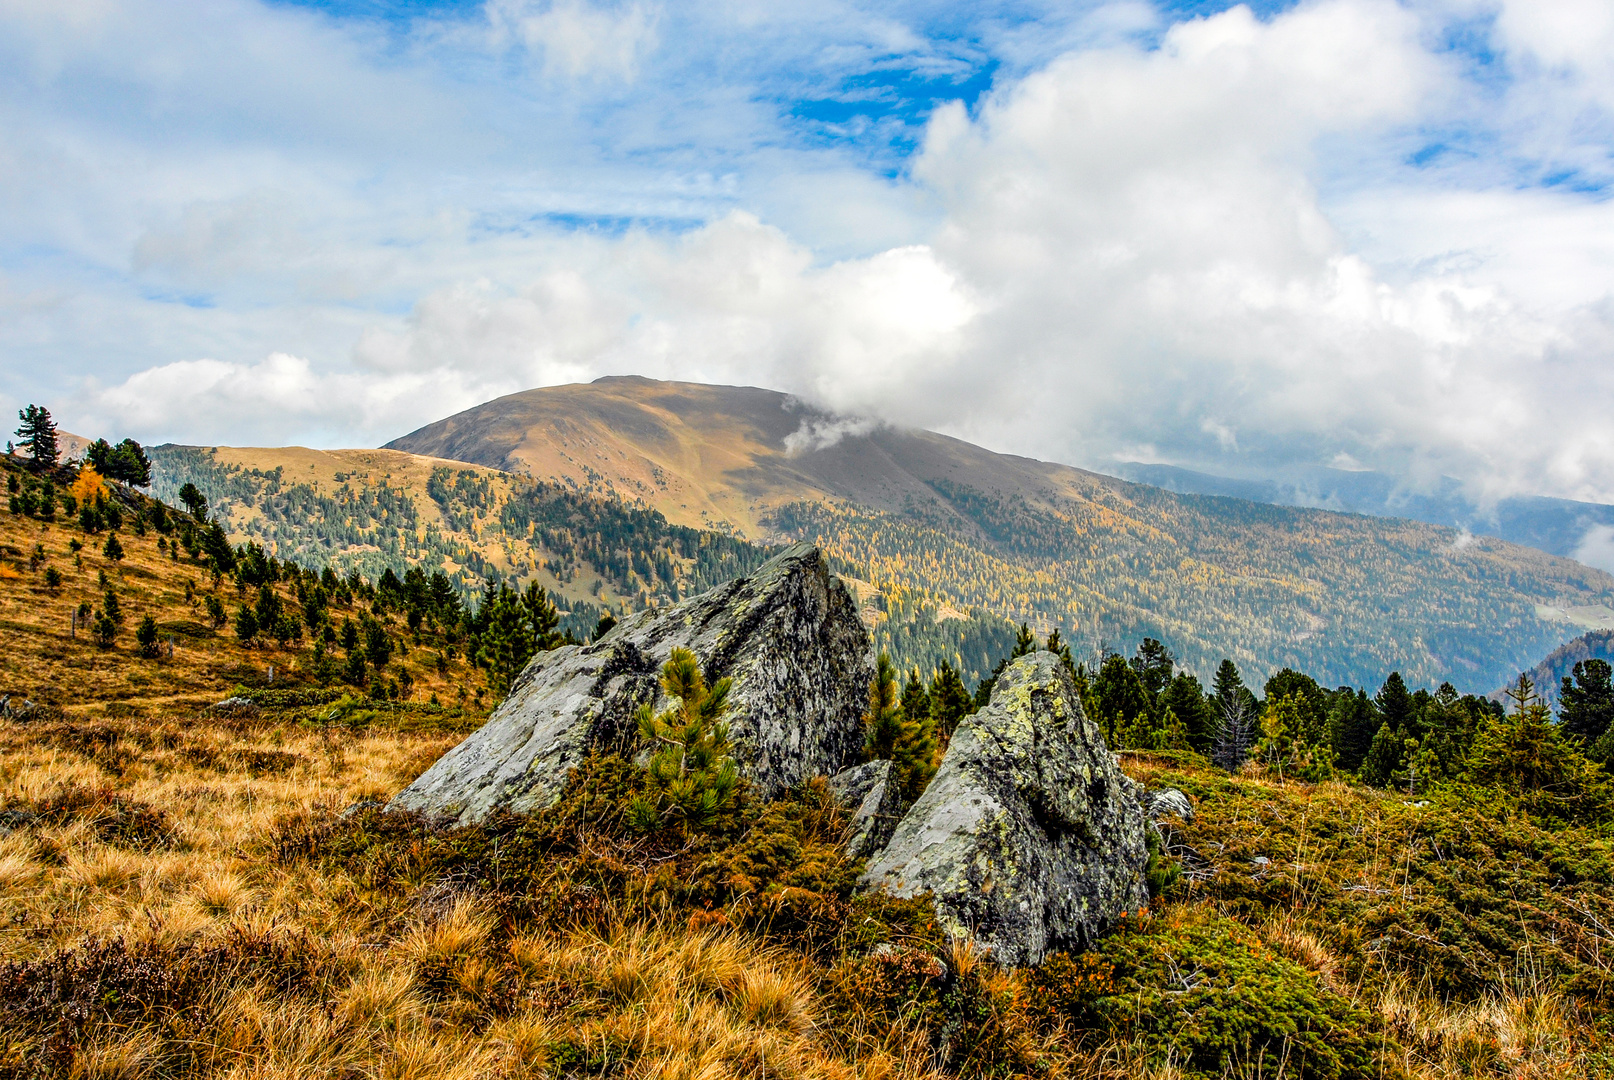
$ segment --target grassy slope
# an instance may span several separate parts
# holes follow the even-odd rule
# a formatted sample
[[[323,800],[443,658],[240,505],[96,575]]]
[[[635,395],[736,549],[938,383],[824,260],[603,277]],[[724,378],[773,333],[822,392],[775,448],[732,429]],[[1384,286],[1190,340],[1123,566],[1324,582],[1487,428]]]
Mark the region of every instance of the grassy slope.
[[[353,730],[312,730],[276,710],[226,721],[171,708],[136,718],[0,723],[0,809],[12,829],[0,841],[0,1012],[0,1070],[11,1076],[96,1076],[663,1077],[918,1080],[925,1077],[1290,1078],[1607,1076],[1607,932],[1598,920],[1608,881],[1553,883],[1504,865],[1554,843],[1516,822],[1502,851],[1450,844],[1475,822],[1462,806],[1408,808],[1389,795],[1228,777],[1196,766],[1132,758],[1136,776],[1168,777],[1197,795],[1199,820],[1172,833],[1192,872],[1149,913],[1134,917],[1095,954],[1032,971],[998,972],[964,942],[946,943],[912,910],[867,904],[845,891],[857,869],[833,854],[838,819],[810,798],[754,813],[732,839],[688,853],[621,836],[586,797],[570,802],[569,818],[446,833],[414,820],[337,812],[363,798],[387,798],[454,739],[380,723]],[[1514,925],[1513,949],[1425,967],[1426,956],[1466,945],[1462,933]],[[1579,866],[1608,863],[1607,841],[1564,836]],[[1565,978],[1566,956],[1590,976]],[[1438,902],[1457,893],[1464,918]]]
[[[87,536],[74,520],[47,521],[0,512],[0,623],[7,645],[0,653],[0,694],[50,704],[72,715],[107,712],[126,714],[199,709],[223,698],[235,685],[265,687],[273,666],[278,688],[308,685],[311,642],[306,638],[283,649],[271,643],[242,644],[228,626],[214,628],[205,611],[206,596],[215,592],[231,615],[245,598],[234,590],[232,578],[215,585],[209,571],[180,552],[178,560],[159,550],[156,529],[137,536],[128,524],[118,533],[125,557],[117,562],[103,556],[107,532]],[[471,716],[484,679],[458,656],[440,673],[435,662],[442,649],[423,640],[403,656],[396,650],[388,671],[394,680],[406,673],[413,682],[412,702],[421,703],[433,698],[457,704],[462,685],[471,697]],[[83,625],[73,636],[71,614],[82,602],[101,609],[107,586],[117,594],[124,620],[112,648],[102,649]],[[135,627],[148,612],[158,625],[163,654],[155,660],[140,656],[134,640]],[[301,615],[295,596],[282,585],[276,587],[288,611]],[[359,618],[356,608],[331,608],[334,621]],[[51,590],[45,581],[49,567],[62,574],[62,586]],[[409,645],[407,630],[392,620],[389,630]]]
[[[592,774],[557,816],[448,833],[416,820],[339,812],[363,799],[387,799],[462,736],[478,717],[407,704],[383,707],[363,723],[331,728],[318,708],[213,715],[203,706],[273,663],[294,680],[302,674],[297,650],[243,649],[229,633],[186,639],[171,662],[63,639],[54,614],[94,589],[104,568],[132,621],[151,610],[161,625],[196,620],[184,584],[199,568],[156,555],[156,535],[123,534],[127,556],[119,568],[71,526],[0,515],[6,687],[65,707],[0,725],[0,1074],[30,1076],[603,1076],[916,1080],[937,1073],[968,1077],[1612,1076],[1606,1049],[1614,861],[1607,836],[1591,829],[1542,830],[1507,808],[1459,792],[1424,805],[1335,783],[1317,786],[1229,776],[1188,760],[1126,754],[1134,777],[1188,790],[1199,817],[1169,832],[1187,873],[1149,914],[1133,919],[1089,958],[1036,972],[997,972],[964,943],[945,943],[916,908],[858,900],[855,871],[836,851],[840,822],[818,794],[749,809],[725,833],[699,845],[650,845],[619,828],[617,791],[630,772]],[[429,664],[414,669],[422,691],[448,692]],[[41,586],[46,565],[69,579],[58,594]],[[81,568],[66,541],[87,544]]]

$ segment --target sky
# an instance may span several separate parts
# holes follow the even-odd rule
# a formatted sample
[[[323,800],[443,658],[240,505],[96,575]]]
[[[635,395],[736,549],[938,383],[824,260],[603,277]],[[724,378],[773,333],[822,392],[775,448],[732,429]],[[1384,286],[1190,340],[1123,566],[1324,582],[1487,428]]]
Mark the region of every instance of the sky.
[[[1614,5],[1604,0],[1328,0],[1298,3],[973,1],[810,4],[559,0],[0,0],[0,409],[40,402],[76,433],[200,444],[373,446],[496,395],[612,374],[769,386],[854,418],[939,429],[996,449],[1090,467],[1144,460],[1247,476],[1298,464],[1386,470],[1414,489],[1454,476],[1478,501],[1525,493],[1614,501]]]

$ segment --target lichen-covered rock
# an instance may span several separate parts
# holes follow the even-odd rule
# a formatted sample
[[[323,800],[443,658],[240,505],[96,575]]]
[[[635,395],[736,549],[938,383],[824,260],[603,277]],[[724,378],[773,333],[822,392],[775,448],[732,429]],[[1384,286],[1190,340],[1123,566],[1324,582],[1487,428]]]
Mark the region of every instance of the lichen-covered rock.
[[[884,846],[894,830],[898,820],[901,796],[892,776],[892,761],[879,759],[850,767],[829,778],[828,782],[838,801],[851,812],[847,833],[846,853],[849,858],[858,859]]]
[[[1174,788],[1165,788],[1148,792],[1145,800],[1148,817],[1155,822],[1170,817],[1176,817],[1185,822],[1193,822],[1194,812],[1191,801],[1182,791]]]
[[[631,750],[638,738],[633,715],[641,703],[660,701],[659,671],[675,646],[692,649],[710,678],[733,678],[726,717],[735,759],[760,796],[768,799],[811,777],[834,775],[858,759],[862,744],[862,716],[872,675],[869,639],[850,592],[831,574],[818,548],[799,543],[764,564],[758,571],[659,612],[643,612],[626,619],[598,642],[561,648],[536,656],[485,725],[435,763],[388,806],[473,823],[498,810],[533,813],[555,802],[569,773],[593,750]]]
[[[1055,655],[1040,651],[1015,660],[999,677],[987,707],[961,721],[934,779],[898,825],[891,841],[869,861],[862,881],[903,898],[931,892],[941,924],[953,934],[973,936],[1003,966],[1038,963],[1049,951],[1084,949],[1125,912],[1139,910],[1147,901],[1145,819],[1139,787],[1120,772],[1096,725],[1085,717],[1071,680]]]

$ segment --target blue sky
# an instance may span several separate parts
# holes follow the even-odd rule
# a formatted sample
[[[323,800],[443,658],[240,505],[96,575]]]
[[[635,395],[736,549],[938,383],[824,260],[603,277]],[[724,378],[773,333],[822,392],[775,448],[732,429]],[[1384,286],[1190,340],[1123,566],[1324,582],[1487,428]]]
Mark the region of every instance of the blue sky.
[[[998,448],[1100,468],[1119,460],[1163,461],[1248,475],[1296,463],[1381,468],[1416,486],[1454,475],[1480,497],[1527,492],[1614,501],[1614,439],[1607,434],[1614,338],[1614,16],[1605,0],[1319,0],[1300,4],[1114,3],[673,3],[666,0],[341,0],[19,0],[0,7],[0,407],[47,402],[72,430],[156,440],[372,445],[501,392],[622,372],[776,386],[850,414],[942,429]]]

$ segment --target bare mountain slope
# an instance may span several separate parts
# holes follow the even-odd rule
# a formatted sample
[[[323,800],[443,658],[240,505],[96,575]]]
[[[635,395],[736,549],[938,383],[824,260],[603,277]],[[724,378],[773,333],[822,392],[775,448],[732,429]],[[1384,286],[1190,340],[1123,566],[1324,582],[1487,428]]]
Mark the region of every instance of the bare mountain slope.
[[[1373,683],[1395,668],[1419,683],[1450,679],[1463,689],[1485,692],[1573,634],[1565,612],[1614,621],[1614,577],[1532,549],[1428,524],[1175,493],[1071,468],[992,452],[939,434],[862,424],[816,412],[775,391],[618,377],[512,395],[448,418],[388,444],[394,449],[519,471],[651,506],[674,522],[725,528],[759,540],[814,539],[878,589],[887,620],[879,632],[900,655],[920,663],[969,653],[964,638],[986,625],[965,612],[993,613],[1063,633],[1088,648],[1159,636],[1201,673],[1228,655],[1259,677],[1288,664],[1336,682]]]
[[[801,500],[833,499],[883,511],[900,511],[916,502],[935,502],[937,481],[1038,501],[1079,494],[1095,486],[1132,487],[1124,482],[1066,466],[999,454],[938,433],[861,423],[824,414],[783,393],[766,389],[657,381],[635,376],[612,376],[590,383],[536,389],[500,398],[422,428],[388,444],[387,448],[561,480],[649,505],[677,524],[727,527],[754,537],[773,535],[771,511]]]

